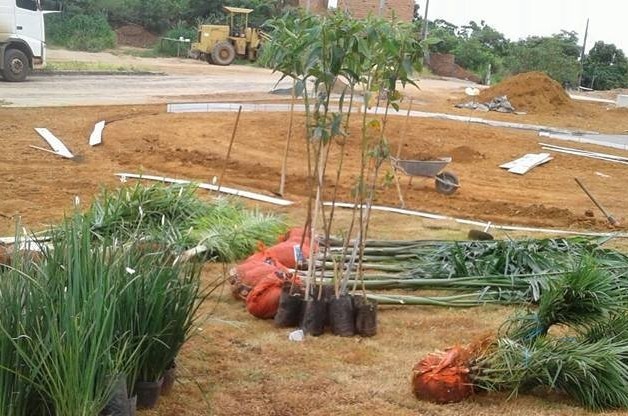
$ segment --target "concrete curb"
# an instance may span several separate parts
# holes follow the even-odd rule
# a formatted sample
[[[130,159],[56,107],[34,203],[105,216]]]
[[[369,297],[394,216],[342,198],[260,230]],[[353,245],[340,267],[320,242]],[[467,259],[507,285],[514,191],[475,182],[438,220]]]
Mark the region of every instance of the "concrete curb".
[[[166,76],[166,74],[161,72],[139,71],[54,71],[38,70],[32,72],[30,76]]]

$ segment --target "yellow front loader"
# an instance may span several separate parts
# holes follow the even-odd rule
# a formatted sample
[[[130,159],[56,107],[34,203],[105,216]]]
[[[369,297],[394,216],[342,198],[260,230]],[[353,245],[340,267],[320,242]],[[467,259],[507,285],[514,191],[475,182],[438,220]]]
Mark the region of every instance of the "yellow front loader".
[[[224,6],[223,10],[229,14],[227,18],[227,25],[201,25],[199,28],[197,41],[191,45],[191,55],[198,59],[204,60],[212,64],[221,65],[230,65],[237,56],[254,61],[257,57],[263,34],[259,29],[248,26],[248,15],[254,10],[248,9]]]

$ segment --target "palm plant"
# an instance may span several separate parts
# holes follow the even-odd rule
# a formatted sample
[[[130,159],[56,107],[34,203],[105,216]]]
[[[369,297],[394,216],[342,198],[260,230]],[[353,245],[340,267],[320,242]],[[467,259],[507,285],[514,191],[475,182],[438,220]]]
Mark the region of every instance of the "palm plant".
[[[626,316],[626,287],[621,285],[615,277],[598,269],[592,261],[588,260],[582,263],[577,270],[567,273],[551,283],[550,288],[542,293],[537,311],[519,312],[505,324],[504,329],[497,337],[468,347],[460,360],[452,362],[443,359],[432,374],[416,373],[415,378],[421,382],[415,384],[417,395],[431,397],[424,386],[440,380],[443,368],[461,375],[456,382],[468,380],[476,389],[490,391],[509,391],[512,395],[539,387],[564,392],[583,405],[594,410],[628,407],[628,320]],[[550,327],[559,325],[565,328],[556,335],[549,332]],[[472,391],[467,389],[465,395]],[[459,395],[456,400],[464,398]]]

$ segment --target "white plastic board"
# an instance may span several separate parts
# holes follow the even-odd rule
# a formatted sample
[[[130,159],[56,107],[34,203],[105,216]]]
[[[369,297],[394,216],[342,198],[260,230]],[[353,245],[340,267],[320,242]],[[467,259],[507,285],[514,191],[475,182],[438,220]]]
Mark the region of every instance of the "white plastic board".
[[[63,142],[51,133],[48,129],[44,128],[35,128],[35,131],[46,141],[56,154],[65,158],[74,158],[74,155],[70,151],[63,143]]]
[[[542,153],[538,154],[527,154],[520,158],[510,162],[500,165],[500,168],[507,169],[509,172],[522,175],[526,173],[535,167],[548,162],[553,159],[549,153]]]
[[[90,146],[94,146],[98,145],[102,143],[102,134],[105,126],[105,122],[104,120],[95,124],[94,128],[90,136],[89,140],[89,144]]]

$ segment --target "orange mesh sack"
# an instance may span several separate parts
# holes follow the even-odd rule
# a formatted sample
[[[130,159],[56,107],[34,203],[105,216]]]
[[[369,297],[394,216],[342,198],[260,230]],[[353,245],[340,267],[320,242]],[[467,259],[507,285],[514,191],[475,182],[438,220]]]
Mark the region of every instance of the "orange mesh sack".
[[[412,383],[415,396],[420,399],[438,403],[452,403],[461,401],[470,396],[473,392],[473,386],[469,377],[469,371],[465,359],[466,353],[462,348],[456,347],[449,350],[445,353],[435,354],[430,354],[417,363],[413,369],[413,376]]]
[[[297,268],[297,261],[295,258],[294,248],[299,246],[300,241],[285,241],[269,248],[266,250],[265,254],[285,266],[292,269]],[[309,240],[306,239],[301,250],[304,259],[307,259],[310,249]]]
[[[258,318],[265,319],[270,319],[274,317],[277,312],[283,284],[284,281],[273,274],[271,274],[263,278],[248,295],[246,302],[247,311],[252,315]]]
[[[263,262],[254,262],[256,263],[247,264],[247,268],[239,268],[240,266],[236,267],[236,273],[232,275],[230,279],[232,294],[237,299],[245,300],[250,292],[264,277],[277,271],[281,271],[281,269],[274,265]]]

